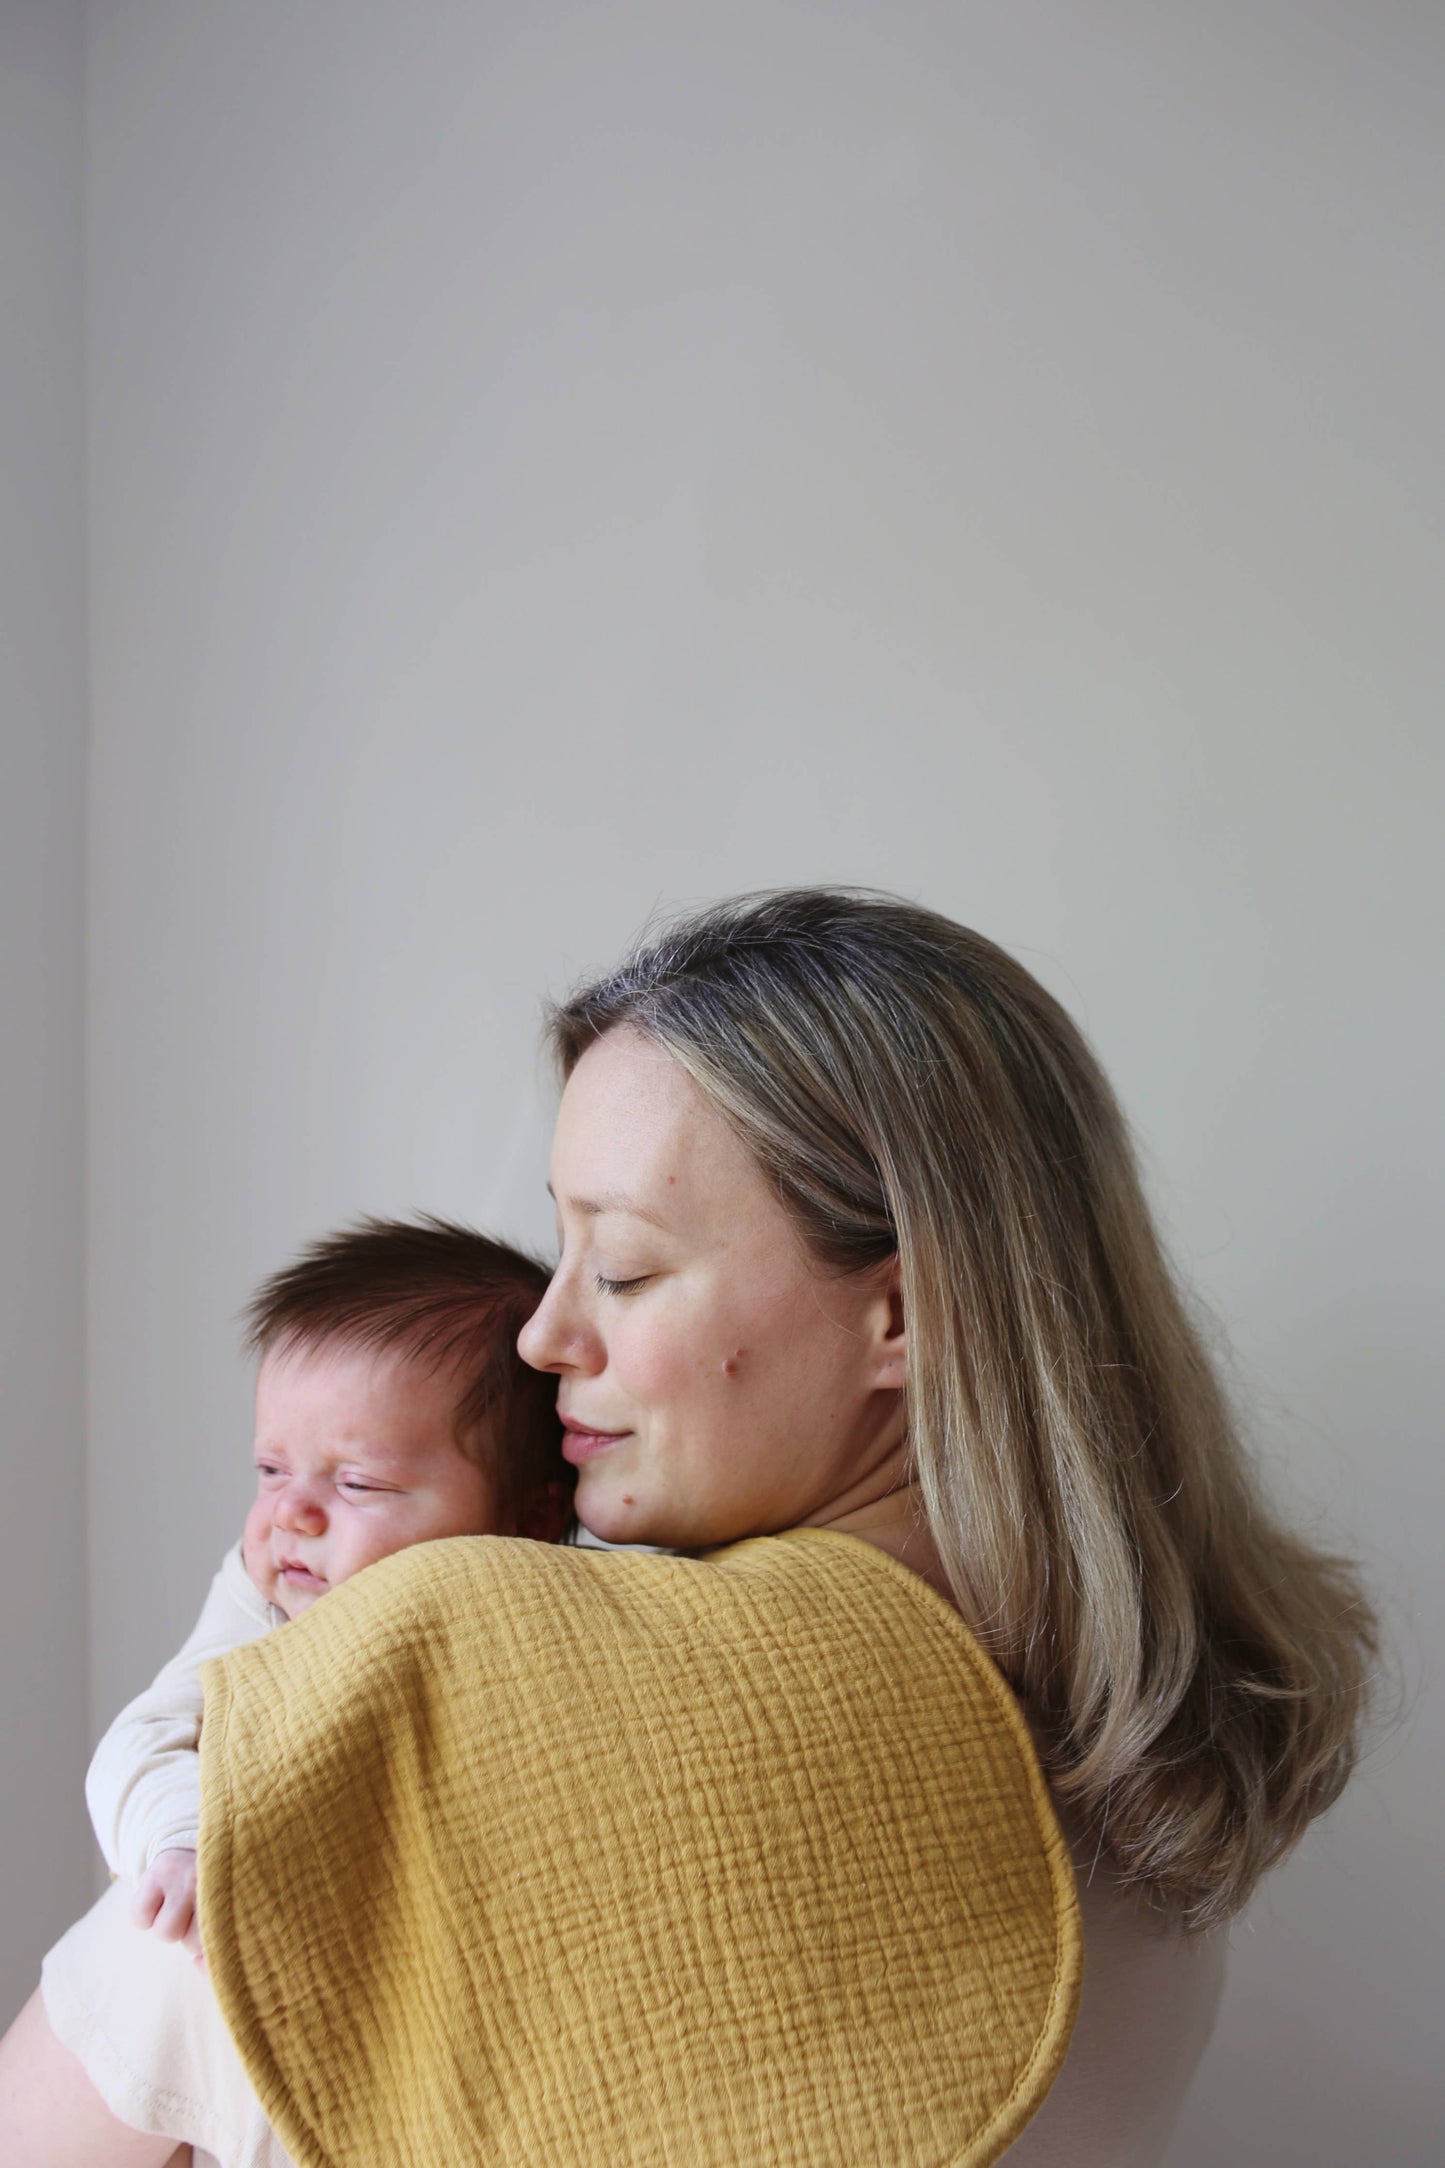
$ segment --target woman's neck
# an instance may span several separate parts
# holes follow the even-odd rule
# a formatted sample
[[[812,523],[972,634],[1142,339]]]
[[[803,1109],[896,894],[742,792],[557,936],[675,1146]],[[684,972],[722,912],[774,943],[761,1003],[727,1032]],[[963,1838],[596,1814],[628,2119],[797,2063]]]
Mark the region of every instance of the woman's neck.
[[[852,1505],[835,1516],[820,1517],[811,1524],[856,1537],[881,1549],[914,1572],[956,1609],[956,1600],[942,1567],[917,1484],[907,1483],[880,1496]]]

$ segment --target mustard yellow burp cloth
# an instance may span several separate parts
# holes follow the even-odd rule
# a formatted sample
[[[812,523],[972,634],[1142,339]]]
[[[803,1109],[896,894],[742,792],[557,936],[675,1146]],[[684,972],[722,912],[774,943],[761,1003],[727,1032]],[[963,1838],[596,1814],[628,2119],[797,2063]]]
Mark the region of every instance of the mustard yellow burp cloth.
[[[1062,2062],[1077,2001],[1082,1948],[1071,1869],[1019,1709],[955,1613],[886,1555],[850,1537],[796,1530],[694,1559],[588,1552],[485,1537],[425,1544],[366,1571],[288,1626],[206,1667],[199,1910],[212,1981],[260,2099],[301,2168],[434,2168],[454,2162],[539,2168],[982,2168],[1019,2134]]]

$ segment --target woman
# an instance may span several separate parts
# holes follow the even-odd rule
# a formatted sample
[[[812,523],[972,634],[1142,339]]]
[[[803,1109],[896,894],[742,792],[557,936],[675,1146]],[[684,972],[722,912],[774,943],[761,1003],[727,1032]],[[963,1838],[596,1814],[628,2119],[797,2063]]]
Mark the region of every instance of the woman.
[[[799,890],[737,901],[682,924],[555,1013],[552,1032],[566,1082],[552,1164],[562,1255],[548,1294],[521,1338],[526,1359],[556,1374],[584,1524],[600,1537],[694,1553],[774,1535],[784,1543],[723,1556],[806,1559],[842,1592],[868,1555],[887,1554],[962,1616],[1022,1704],[1081,1871],[1088,1982],[1073,2049],[1029,2130],[1006,2118],[944,2157],[1120,2166],[1158,2160],[1206,2032],[1219,1982],[1219,1938],[1208,1936],[1338,1793],[1354,1761],[1374,1625],[1350,1571],[1279,1530],[1254,1489],[1219,1388],[1151,1230],[1121,1117],[1090,1053],[1060,1008],[1000,949],[932,914],[883,898]],[[332,1912],[271,1924],[282,1958],[238,1955],[231,1816],[218,1814],[207,1947],[253,2074],[286,2040],[256,2007],[277,1981],[257,1965],[312,1959],[308,1994],[328,1987]],[[250,1754],[244,1679],[207,1766],[216,1797]],[[253,1757],[250,1828],[265,1860],[291,1787]],[[169,2145],[94,2125],[86,2160],[159,2164]],[[651,1710],[665,1758],[687,1762],[687,1708]],[[700,1568],[633,1558],[613,1561],[627,1591]],[[23,2018],[34,2068],[70,2069],[33,2009]],[[414,1588],[396,1577],[376,1600],[387,1649]],[[586,1782],[586,1755],[562,1752],[555,1798]],[[267,2098],[288,2101],[305,2074],[266,2065]],[[906,1956],[944,1929],[921,1914],[895,1940]],[[942,1658],[919,1597],[916,1670]],[[862,1540],[800,1551],[800,1529]],[[369,2113],[385,2085],[359,2083]]]

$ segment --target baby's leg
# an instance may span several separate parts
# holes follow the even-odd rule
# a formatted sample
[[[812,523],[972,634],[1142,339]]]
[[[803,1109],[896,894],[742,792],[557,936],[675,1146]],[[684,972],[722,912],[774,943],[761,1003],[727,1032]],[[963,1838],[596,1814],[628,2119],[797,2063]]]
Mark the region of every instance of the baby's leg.
[[[8,2168],[179,2168],[190,2156],[190,2147],[177,2148],[172,2138],[146,2135],[118,2121],[94,2087],[78,2058],[55,2037],[38,1988],[0,2041],[0,2158]]]
[[[93,2090],[130,2131],[169,2140],[158,2152],[134,2155],[142,2168],[157,2160],[170,2166],[177,2145],[194,2146],[199,2160],[228,2168],[295,2168],[267,2120],[222,2018],[207,1976],[183,1949],[135,1927],[131,1918],[133,1891],[117,1881],[47,1954],[42,1965],[43,2009],[56,2042],[79,2060]]]

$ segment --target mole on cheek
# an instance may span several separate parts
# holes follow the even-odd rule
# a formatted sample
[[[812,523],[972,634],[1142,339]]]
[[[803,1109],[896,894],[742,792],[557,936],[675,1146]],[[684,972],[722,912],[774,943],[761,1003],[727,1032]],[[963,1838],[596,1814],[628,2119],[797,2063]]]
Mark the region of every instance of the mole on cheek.
[[[733,1355],[725,1359],[722,1365],[723,1374],[727,1376],[734,1376],[747,1352],[745,1348],[739,1348]]]

